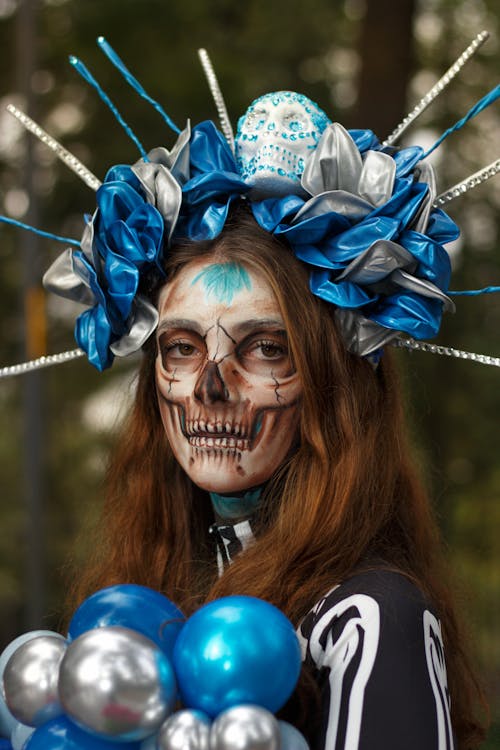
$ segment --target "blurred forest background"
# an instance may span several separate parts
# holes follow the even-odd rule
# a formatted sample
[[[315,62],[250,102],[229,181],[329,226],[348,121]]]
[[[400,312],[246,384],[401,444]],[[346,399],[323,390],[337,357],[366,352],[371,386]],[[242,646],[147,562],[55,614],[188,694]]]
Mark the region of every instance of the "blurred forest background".
[[[205,46],[212,57],[234,125],[252,99],[271,90],[290,89],[306,93],[346,127],[370,127],[383,140],[483,28],[492,35],[459,76],[402,138],[401,143],[429,145],[498,82],[500,69],[500,0],[244,0],[0,0],[0,212],[53,232],[79,238],[83,214],[94,209],[92,193],[42,145],[24,134],[4,106],[11,101],[29,113],[102,179],[112,164],[134,162],[139,154],[103,104],[66,61],[71,52],[88,65],[147,147],[174,143],[158,114],[128,88],[94,43],[97,36],[104,35],[153,97],[159,100],[177,124],[217,117],[195,51]],[[27,628],[58,627],[69,567],[85,558],[90,528],[98,513],[107,454],[133,387],[136,360],[120,362],[100,376],[83,359],[35,374],[0,382],[0,530],[0,647]],[[500,747],[500,471],[499,461],[500,371],[491,367],[427,354],[399,352],[416,446],[416,458],[423,466],[443,530],[496,722],[485,748]],[[73,348],[72,328],[76,309],[42,294],[40,276],[64,246],[0,226],[1,366]],[[500,284],[500,180],[499,176],[449,205],[449,213],[462,225],[462,238],[451,246],[454,290]],[[445,142],[433,158],[438,171],[438,190],[442,191],[500,156],[500,106],[498,102]],[[492,294],[479,298],[459,298],[455,315],[446,317],[437,343],[500,356],[500,298]]]

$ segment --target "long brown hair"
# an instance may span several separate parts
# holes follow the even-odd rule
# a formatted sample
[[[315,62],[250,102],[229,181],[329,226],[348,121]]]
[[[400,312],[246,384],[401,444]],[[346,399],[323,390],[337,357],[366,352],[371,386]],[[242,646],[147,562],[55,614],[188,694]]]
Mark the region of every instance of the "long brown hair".
[[[291,353],[303,387],[299,445],[296,451],[268,485],[257,521],[257,540],[218,580],[207,530],[213,519],[208,495],[193,485],[176,462],[166,439],[157,404],[154,375],[155,341],[147,343],[138,381],[135,405],[122,435],[108,473],[107,497],[94,558],[80,577],[74,594],[77,602],[98,588],[118,582],[142,583],[162,591],[189,614],[205,600],[236,593],[258,596],[280,607],[295,625],[332,586],[361,569],[382,564],[407,576],[426,594],[440,617],[445,641],[453,720],[460,748],[475,748],[484,735],[475,710],[481,701],[481,693],[471,667],[455,611],[439,535],[427,496],[416,474],[406,441],[400,391],[388,351],[377,367],[347,352],[335,325],[333,308],[309,293],[307,271],[284,246],[258,227],[252,218],[239,211],[216,240],[182,244],[172,251],[165,266],[169,280],[189,262],[204,255],[236,261],[263,274],[276,295],[287,329]]]

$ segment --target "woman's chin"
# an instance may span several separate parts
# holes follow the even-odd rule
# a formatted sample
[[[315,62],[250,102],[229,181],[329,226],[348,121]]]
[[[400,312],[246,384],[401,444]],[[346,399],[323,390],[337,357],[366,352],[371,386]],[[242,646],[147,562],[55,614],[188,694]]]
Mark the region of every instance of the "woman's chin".
[[[219,475],[209,475],[200,472],[195,474],[191,473],[189,475],[194,484],[206,491],[222,495],[229,495],[247,490],[255,486],[255,482],[252,478],[248,477],[243,478],[236,475],[223,476]]]

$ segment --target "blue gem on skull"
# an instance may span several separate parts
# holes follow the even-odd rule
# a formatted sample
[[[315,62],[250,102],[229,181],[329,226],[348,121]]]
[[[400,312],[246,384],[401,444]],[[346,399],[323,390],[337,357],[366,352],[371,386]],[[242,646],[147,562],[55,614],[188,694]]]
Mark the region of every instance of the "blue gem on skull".
[[[315,149],[322,134],[331,121],[318,105],[304,95],[286,91],[265,94],[254,101],[239,121],[235,142],[238,170],[243,180],[253,187],[254,192],[261,196],[302,194],[301,178],[307,158]]]

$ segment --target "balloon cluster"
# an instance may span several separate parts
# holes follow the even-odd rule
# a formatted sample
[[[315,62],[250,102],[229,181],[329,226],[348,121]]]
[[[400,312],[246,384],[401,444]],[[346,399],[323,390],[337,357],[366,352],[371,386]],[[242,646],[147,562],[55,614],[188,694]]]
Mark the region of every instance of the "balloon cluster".
[[[0,677],[3,683],[3,697],[0,701],[0,736],[10,737],[13,750],[309,750],[304,737],[289,723],[277,720],[274,715],[290,697],[300,673],[300,648],[293,626],[277,608],[262,600],[245,596],[231,596],[208,603],[186,620],[178,608],[161,594],[143,586],[124,584],[102,589],[83,602],[72,618],[67,638],[53,631],[33,631],[14,640],[0,656]]]

